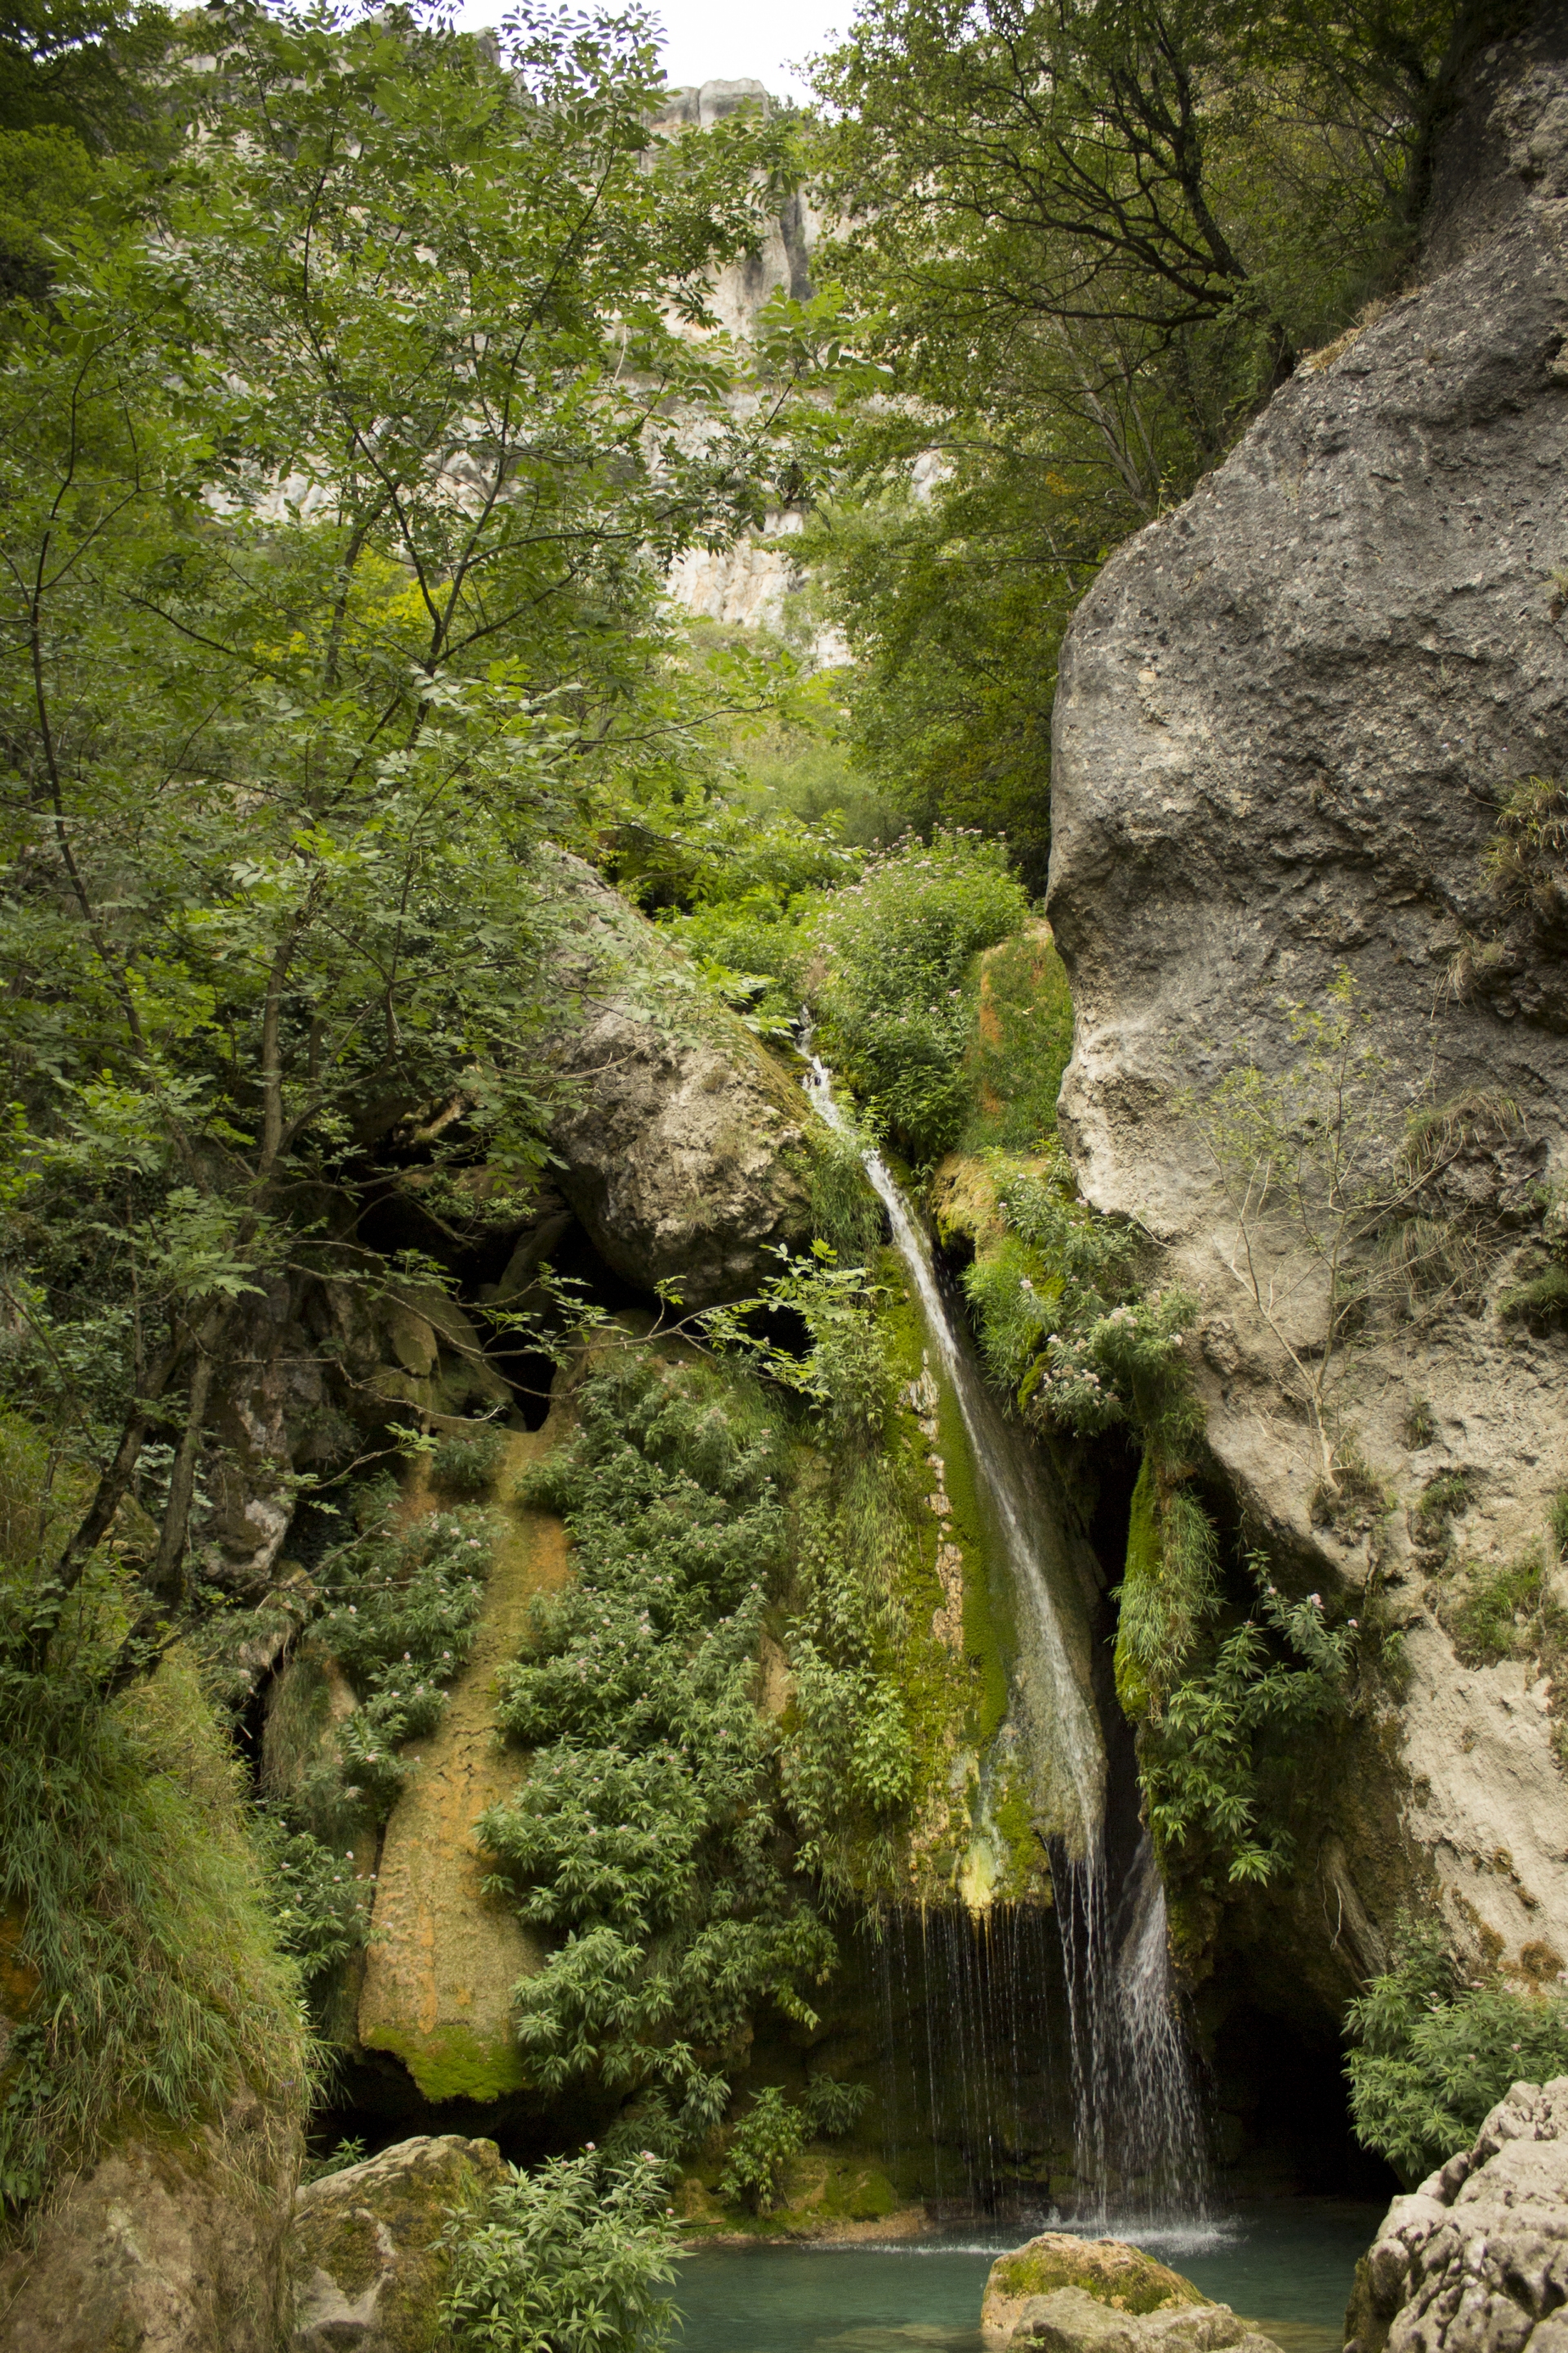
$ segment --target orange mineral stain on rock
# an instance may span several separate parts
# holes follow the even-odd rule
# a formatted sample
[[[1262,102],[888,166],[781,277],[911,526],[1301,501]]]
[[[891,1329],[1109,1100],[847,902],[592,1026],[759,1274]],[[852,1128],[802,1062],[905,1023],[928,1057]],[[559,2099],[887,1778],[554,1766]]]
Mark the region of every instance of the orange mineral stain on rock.
[[[415,1768],[387,1825],[372,1919],[373,1934],[358,2013],[360,2041],[400,2057],[428,2098],[494,2098],[521,2085],[524,2075],[510,2029],[511,1989],[517,1978],[540,1966],[540,1949],[506,1904],[481,1892],[488,1865],[472,1828],[486,1808],[510,1794],[522,1776],[522,1760],[498,1742],[495,1721],[497,1671],[521,1648],[534,1596],[558,1588],[570,1574],[567,1540],[561,1521],[512,1501],[514,1482],[562,1434],[563,1418],[553,1410],[542,1431],[510,1434],[489,1506],[499,1532],[474,1648],[435,1735],[405,1752]]]

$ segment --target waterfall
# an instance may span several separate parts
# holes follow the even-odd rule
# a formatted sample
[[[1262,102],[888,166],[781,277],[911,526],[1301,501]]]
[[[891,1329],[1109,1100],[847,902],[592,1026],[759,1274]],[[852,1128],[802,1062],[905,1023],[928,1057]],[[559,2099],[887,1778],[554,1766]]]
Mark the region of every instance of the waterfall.
[[[1104,1832],[1106,1759],[1087,1661],[1071,1657],[1058,1598],[1076,1574],[1020,1428],[1008,1421],[984,1381],[968,1340],[942,1293],[927,1237],[880,1154],[861,1145],[861,1158],[919,1303],[928,1344],[962,1413],[989,1538],[1004,1560],[1018,1610],[1021,1660],[1015,1688],[1045,1816],[1058,1827],[1051,1858],[1066,2010],[1074,2124],[1075,2212],[1079,2224],[1108,2224],[1115,2179],[1118,2212],[1147,2222],[1166,2214],[1194,2221],[1207,2211],[1208,2191],[1203,2109],[1171,1979],[1163,1890],[1146,1831],[1118,1890],[1108,1867]],[[986,2031],[990,2004],[967,1999],[969,1980],[989,1986],[990,1975],[965,1959],[954,1976],[946,2030],[984,2044],[992,2070],[1005,2058]],[[975,2087],[970,2185],[989,2199],[996,2190],[999,2124],[989,2089]],[[858,1142],[807,1036],[805,1091],[824,1123]],[[1005,2000],[1007,2060],[1016,2083],[1019,2026],[1026,2014],[1015,1989]]]

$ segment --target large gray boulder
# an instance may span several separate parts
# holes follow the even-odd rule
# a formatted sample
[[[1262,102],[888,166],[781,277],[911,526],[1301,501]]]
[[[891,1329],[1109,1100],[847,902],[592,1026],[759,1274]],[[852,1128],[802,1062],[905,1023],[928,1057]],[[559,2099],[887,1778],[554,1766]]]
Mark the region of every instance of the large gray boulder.
[[[450,2257],[442,2234],[453,2215],[478,2208],[506,2172],[494,2143],[449,2136],[411,2138],[369,2160],[308,2184],[296,2193],[290,2256],[294,2305],[291,2353],[439,2353],[451,2340],[443,2315]]]
[[[1540,2086],[1520,2082],[1489,2114],[1472,2149],[1458,2154],[1411,2194],[1394,2200],[1369,2255],[1361,2261],[1345,2325],[1346,2353],[1568,2353],[1568,2076]]]
[[[552,1058],[566,1093],[550,1131],[560,1186],[605,1261],[644,1289],[668,1281],[689,1308],[743,1296],[776,1270],[775,1245],[805,1246],[810,1229],[807,1136],[817,1125],[802,1092],[740,1021],[714,1001],[692,967],[641,915],[580,861],[561,859],[562,891],[569,922],[556,962],[566,1011],[554,1037]]]
[[[1553,6],[1530,36],[1481,55],[1438,161],[1424,285],[1298,372],[1221,469],[1110,562],[1068,634],[1057,702],[1049,915],[1071,978],[1077,1023],[1060,1121],[1087,1198],[1142,1219],[1200,1306],[1187,1345],[1215,1456],[1295,1589],[1357,1594],[1374,1576],[1405,1635],[1409,1679],[1397,1724],[1354,1764],[1354,1814],[1331,1809],[1293,1875],[1300,1915],[1287,1977],[1310,1976],[1326,2023],[1363,1974],[1383,1965],[1397,1909],[1436,1887],[1458,1939],[1531,1983],[1568,1955],[1568,1809],[1546,1672],[1526,1630],[1458,1657],[1445,1629],[1441,1576],[1489,1577],[1532,1551],[1561,1604],[1547,1507],[1568,1479],[1563,1333],[1500,1315],[1502,1295],[1547,1261],[1568,1168],[1568,944],[1554,873],[1541,871],[1529,907],[1500,899],[1485,865],[1501,800],[1524,778],[1568,774],[1568,17]],[[1479,1302],[1374,1323],[1332,1366],[1328,1421],[1355,1477],[1329,1485],[1287,1345],[1311,1369],[1321,1330],[1322,1274],[1275,1230],[1260,1245],[1277,1292],[1272,1326],[1249,1291],[1237,1216],[1182,1095],[1249,1066],[1268,1083],[1301,1061],[1291,1008],[1322,1011],[1337,971],[1348,968],[1386,1060],[1389,1133],[1423,1103],[1509,1098],[1443,1176],[1437,1221],[1487,1231]]]

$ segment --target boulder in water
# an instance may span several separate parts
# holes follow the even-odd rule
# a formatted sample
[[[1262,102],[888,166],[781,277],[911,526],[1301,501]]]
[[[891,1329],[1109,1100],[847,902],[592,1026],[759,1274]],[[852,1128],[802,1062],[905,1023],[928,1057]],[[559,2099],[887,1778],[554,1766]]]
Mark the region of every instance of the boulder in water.
[[[1137,2318],[1152,2314],[1214,2307],[1192,2283],[1132,2245],[1109,2239],[1088,2241],[1067,2232],[1046,2232],[997,2258],[990,2270],[982,2311],[982,2328],[991,2345],[1009,2342],[1027,2306],[1051,2303],[1058,2292],[1070,2290],[1118,2319]]]
[[[1394,2200],[1369,2254],[1361,2260],[1345,2323],[1347,2353],[1522,2353],[1527,2339],[1534,2353],[1561,2353],[1568,2345],[1568,2075],[1543,2085],[1519,2082],[1489,2115],[1472,2148],[1457,2154],[1410,2194]]]
[[[1168,2306],[1142,2315],[1119,2310],[1075,2286],[1028,2298],[1006,2342],[1013,2348],[1039,2348],[1041,2353],[1222,2353],[1222,2348],[1235,2348],[1235,2353],[1279,2353],[1276,2346],[1223,2304]]]

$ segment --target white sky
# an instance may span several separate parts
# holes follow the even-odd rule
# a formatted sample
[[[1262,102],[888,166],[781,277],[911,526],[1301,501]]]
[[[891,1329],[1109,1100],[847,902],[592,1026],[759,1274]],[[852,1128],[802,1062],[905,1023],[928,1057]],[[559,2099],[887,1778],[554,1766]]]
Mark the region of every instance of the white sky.
[[[787,61],[798,62],[828,46],[834,32],[847,28],[854,11],[854,0],[659,0],[655,10],[666,27],[665,68],[672,85],[697,84],[710,79],[756,78],[774,95],[805,99],[808,94],[799,76],[787,71]],[[505,0],[464,0],[459,21],[472,28],[497,22],[506,11]]]

